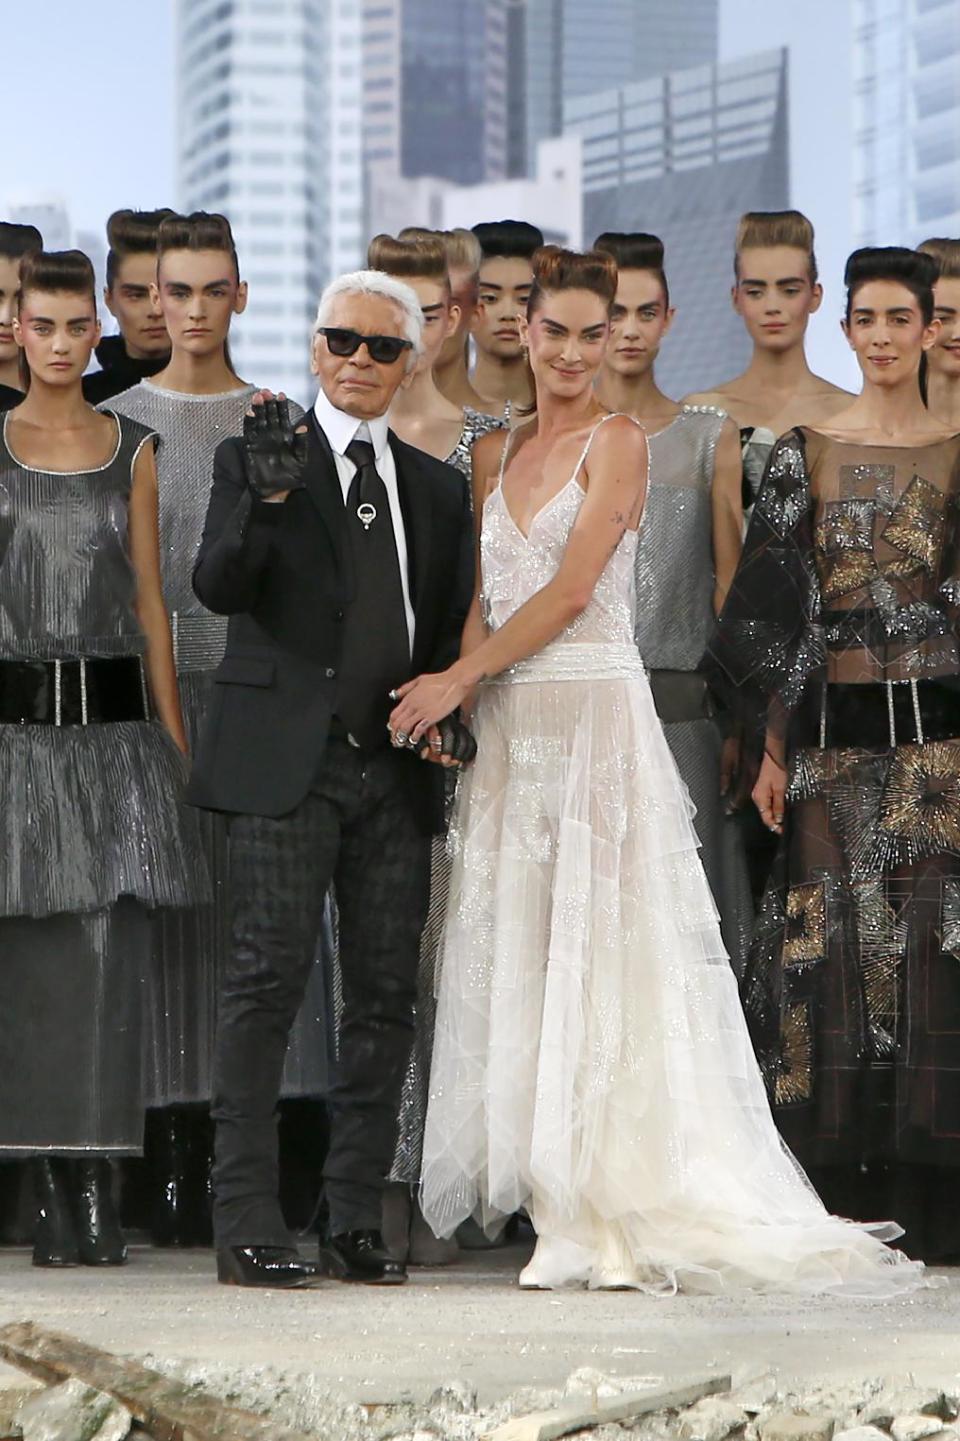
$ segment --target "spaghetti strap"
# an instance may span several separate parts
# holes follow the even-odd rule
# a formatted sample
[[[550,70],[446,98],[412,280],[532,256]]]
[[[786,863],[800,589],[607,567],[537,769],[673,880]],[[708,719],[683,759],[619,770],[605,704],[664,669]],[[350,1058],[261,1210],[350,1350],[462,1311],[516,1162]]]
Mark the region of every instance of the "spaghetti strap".
[[[602,417],[593,428],[588,436],[571,479],[577,479],[586,460],[594,438],[602,425],[615,418],[622,416],[630,420],[641,430],[645,429],[636,418],[623,412],[612,412]]]
[[[496,489],[501,489],[513,431],[507,428],[501,454],[498,478]]]

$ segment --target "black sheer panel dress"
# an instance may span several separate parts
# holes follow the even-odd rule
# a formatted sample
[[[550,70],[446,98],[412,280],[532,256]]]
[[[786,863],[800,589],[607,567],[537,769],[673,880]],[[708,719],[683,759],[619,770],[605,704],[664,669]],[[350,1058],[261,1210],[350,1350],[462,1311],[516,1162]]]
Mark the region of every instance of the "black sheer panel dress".
[[[744,979],[745,1005],[783,1135],[833,1208],[854,1216],[895,1210],[914,1252],[934,1260],[960,1252],[957,1206],[944,1206],[944,1170],[960,1174],[960,436],[916,448],[841,443],[809,429],[796,429],[774,446],[737,575],[719,623],[709,658],[715,684],[765,738],[768,751],[789,766],[785,827]]]

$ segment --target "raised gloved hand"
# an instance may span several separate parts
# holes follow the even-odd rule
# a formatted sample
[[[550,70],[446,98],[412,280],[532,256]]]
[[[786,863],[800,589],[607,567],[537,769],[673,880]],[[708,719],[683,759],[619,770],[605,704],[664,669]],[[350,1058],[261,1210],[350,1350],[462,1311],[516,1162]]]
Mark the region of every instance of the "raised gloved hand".
[[[262,500],[283,501],[292,490],[303,488],[307,453],[307,435],[305,426],[295,429],[289,413],[289,402],[283,394],[276,396],[265,390],[254,395],[251,410],[244,415],[243,446],[247,481],[254,493]]]

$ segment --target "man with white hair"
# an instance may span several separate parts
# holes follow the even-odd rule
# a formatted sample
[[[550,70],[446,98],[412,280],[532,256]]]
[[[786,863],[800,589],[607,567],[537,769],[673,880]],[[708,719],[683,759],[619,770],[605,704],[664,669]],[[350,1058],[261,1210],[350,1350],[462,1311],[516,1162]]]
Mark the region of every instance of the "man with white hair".
[[[458,471],[401,442],[387,427],[390,401],[420,353],[423,315],[412,289],[378,272],[360,271],[335,281],[321,297],[311,354],[321,387],[307,422],[294,431],[284,398],[258,393],[241,439],[224,439],[216,454],[212,493],[194,575],[195,592],[209,610],[230,615],[228,643],[198,748],[189,794],[194,805],[230,813],[233,946],[219,1004],[213,1111],[216,1123],[215,1224],[219,1280],[240,1285],[304,1286],[319,1273],[370,1284],[404,1281],[405,1269],[389,1257],[380,1234],[381,1195],[393,1155],[400,1095],[411,1041],[419,942],[429,897],[429,836],[443,827],[443,765],[470,759],[473,739],[455,716],[442,725],[421,752],[389,744],[390,691],[423,671],[438,671],[455,659],[473,588],[474,540],[467,484]],[[287,1040],[314,956],[325,894],[332,879],[337,895],[343,1000],[336,1079],[330,1096],[331,1138],[324,1179],[330,1226],[317,1264],[301,1257],[279,1209],[275,1110]]]

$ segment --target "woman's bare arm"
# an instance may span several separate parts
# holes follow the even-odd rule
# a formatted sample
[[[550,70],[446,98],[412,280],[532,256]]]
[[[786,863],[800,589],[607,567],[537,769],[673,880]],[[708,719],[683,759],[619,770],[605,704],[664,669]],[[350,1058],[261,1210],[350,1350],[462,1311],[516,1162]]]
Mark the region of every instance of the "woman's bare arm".
[[[587,493],[555,576],[498,629],[441,675],[420,677],[399,690],[402,698],[391,716],[390,726],[416,739],[424,728],[450,713],[479,682],[536,653],[557,636],[587,607],[602,573],[627,529],[638,525],[646,493],[648,458],[646,438],[640,427],[626,417],[617,416],[603,424],[596,434],[584,469]]]
[[[145,444],[136,459],[130,496],[128,529],[131,560],[137,580],[135,610],[147,642],[145,661],[148,682],[156,711],[161,722],[183,754],[187,754],[187,744],[179,701],[170,626],[162,594],[159,542],[158,490],[154,453],[150,444]]]

